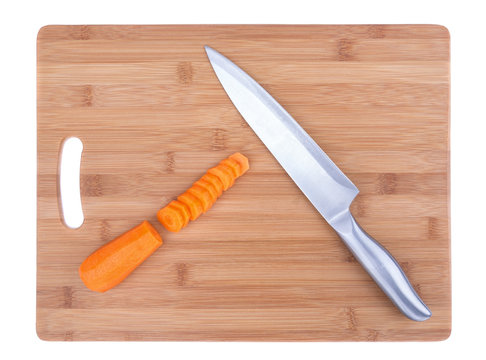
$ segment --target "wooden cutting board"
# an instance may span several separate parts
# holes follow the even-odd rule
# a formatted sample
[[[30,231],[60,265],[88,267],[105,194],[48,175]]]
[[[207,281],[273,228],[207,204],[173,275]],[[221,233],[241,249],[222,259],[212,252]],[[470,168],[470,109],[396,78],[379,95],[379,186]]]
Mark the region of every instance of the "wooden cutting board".
[[[440,340],[449,337],[451,324],[449,198],[449,32],[443,27],[426,25],[366,26],[217,26],[46,26],[39,31],[37,60],[38,104],[37,330],[40,338],[50,340],[210,340],[371,341]],[[361,190],[351,208],[361,225],[394,254],[434,316],[422,324],[406,319],[377,287],[240,116],[219,84],[202,47],[207,44],[222,52],[256,79],[284,106]],[[77,274],[78,265],[94,250],[147,218],[160,231],[165,244],[118,287],[102,294],[86,289]],[[156,212],[218,162],[237,150],[248,156],[252,169],[205,214],[178,234],[169,233],[156,221]],[[81,169],[81,191],[85,222],[77,231],[65,227],[61,221],[57,195],[58,156],[63,138],[77,136],[84,142]]]

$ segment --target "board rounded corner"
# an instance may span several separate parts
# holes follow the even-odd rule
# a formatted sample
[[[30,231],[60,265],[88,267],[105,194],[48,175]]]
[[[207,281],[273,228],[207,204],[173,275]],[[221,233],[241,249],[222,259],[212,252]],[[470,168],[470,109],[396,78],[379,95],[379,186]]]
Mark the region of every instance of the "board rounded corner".
[[[38,29],[36,38],[38,42],[40,40],[41,40],[45,37],[45,33],[49,32],[51,28],[57,27],[55,26],[57,25],[48,24],[47,25],[43,25]]]

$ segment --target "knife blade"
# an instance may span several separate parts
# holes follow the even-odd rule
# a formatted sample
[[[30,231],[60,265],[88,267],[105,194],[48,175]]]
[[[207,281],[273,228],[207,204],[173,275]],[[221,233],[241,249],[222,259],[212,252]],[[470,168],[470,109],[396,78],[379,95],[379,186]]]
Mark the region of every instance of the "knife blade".
[[[319,146],[292,117],[268,92],[244,71],[227,58],[209,46],[205,47],[208,58],[217,77],[230,99],[241,115],[296,184],[326,221],[332,226],[351,252],[377,284],[403,314],[412,320],[423,321],[431,317],[431,312],[415,291],[398,263],[388,251],[362,229],[351,214],[349,207],[359,191],[357,188]]]

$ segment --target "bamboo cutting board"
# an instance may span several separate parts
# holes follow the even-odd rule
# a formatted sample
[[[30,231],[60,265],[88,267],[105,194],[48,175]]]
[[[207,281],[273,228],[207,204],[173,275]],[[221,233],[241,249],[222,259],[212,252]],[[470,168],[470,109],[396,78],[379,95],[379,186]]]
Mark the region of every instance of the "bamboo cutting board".
[[[47,26],[40,30],[37,44],[38,134],[37,332],[40,338],[50,340],[212,340],[371,341],[440,340],[449,337],[451,322],[449,207],[449,33],[444,27],[423,25],[372,26],[217,26]],[[361,190],[351,208],[360,224],[393,254],[433,313],[432,319],[419,324],[404,317],[382,293],[242,119],[219,84],[202,46],[207,44],[222,52],[256,79],[280,102]],[[95,249],[147,218],[161,233],[165,244],[119,286],[101,295],[86,289],[77,274],[78,265]],[[166,232],[155,218],[156,211],[182,192],[211,167],[237,150],[249,157],[251,168],[209,211],[178,234]],[[61,220],[57,196],[58,155],[63,138],[76,135],[84,144],[81,167],[81,192],[85,223],[77,230],[68,229]]]

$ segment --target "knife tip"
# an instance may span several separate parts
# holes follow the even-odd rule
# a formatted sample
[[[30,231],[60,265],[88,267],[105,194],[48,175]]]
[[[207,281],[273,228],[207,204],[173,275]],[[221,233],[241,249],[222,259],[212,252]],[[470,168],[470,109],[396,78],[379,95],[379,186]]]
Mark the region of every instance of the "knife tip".
[[[211,56],[209,55],[214,54],[218,52],[209,46],[208,45],[204,45],[204,48],[208,56]]]

